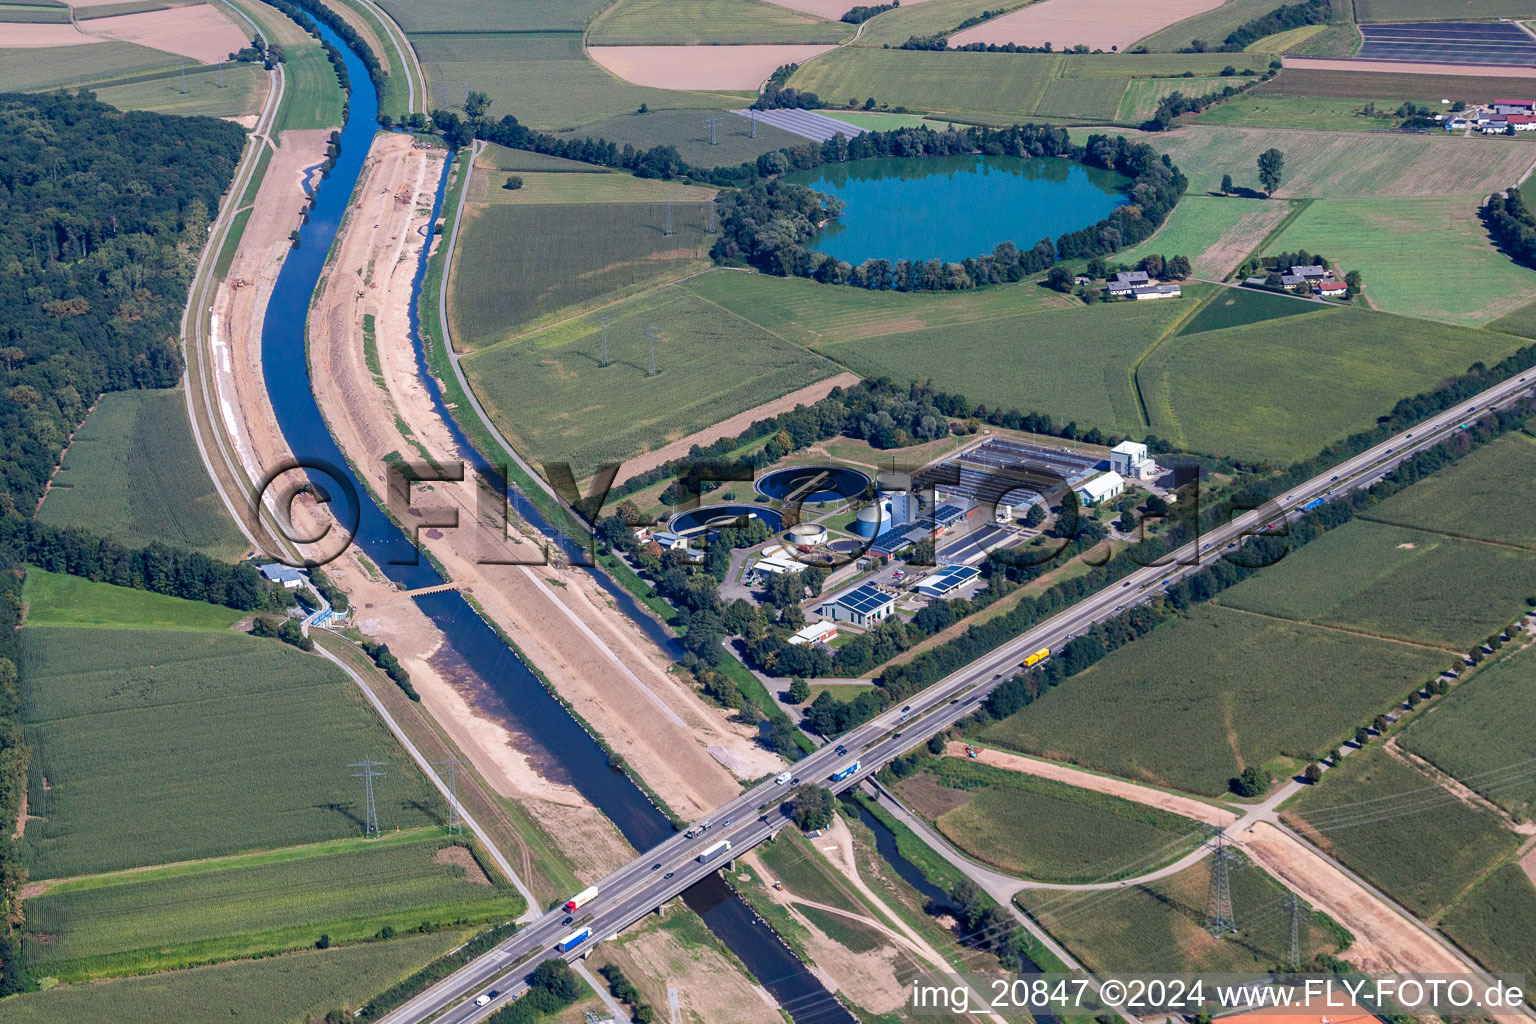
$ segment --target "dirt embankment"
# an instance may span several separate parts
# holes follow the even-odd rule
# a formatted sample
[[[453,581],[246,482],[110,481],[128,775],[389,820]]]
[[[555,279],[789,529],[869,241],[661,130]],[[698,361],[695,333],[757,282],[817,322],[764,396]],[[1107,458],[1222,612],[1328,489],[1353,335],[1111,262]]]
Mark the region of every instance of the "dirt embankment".
[[[730,722],[670,671],[670,661],[612,606],[610,600],[586,573],[541,565],[543,548],[483,514],[472,476],[467,482],[417,485],[403,520],[421,526],[417,538],[573,707],[675,811],[689,818],[703,813],[739,792],[739,780],[779,770],[780,760],[757,746],[752,728]],[[327,275],[311,311],[309,345],[315,390],[334,437],[376,494],[387,493],[387,455],[457,466],[458,452],[419,379],[409,332],[410,282],[429,226],[430,204],[443,153],[412,149],[408,137],[383,135],[374,144]],[[429,700],[435,713],[465,734],[489,728],[465,717],[471,701],[454,701],[440,688]],[[397,652],[414,671],[434,653],[418,639]],[[371,317],[377,363],[370,369],[363,341],[364,316]],[[380,619],[381,634],[395,647],[394,625]],[[482,749],[496,747],[496,740],[482,734]],[[458,528],[442,525],[456,515]]]

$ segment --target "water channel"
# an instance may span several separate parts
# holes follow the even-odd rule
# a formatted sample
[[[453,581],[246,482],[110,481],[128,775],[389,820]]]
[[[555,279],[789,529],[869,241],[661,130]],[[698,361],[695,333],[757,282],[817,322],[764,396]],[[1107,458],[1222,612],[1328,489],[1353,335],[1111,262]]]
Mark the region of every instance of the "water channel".
[[[309,381],[304,327],[309,305],[376,130],[377,96],[362,62],[331,29],[321,25],[322,36],[342,52],[352,85],[340,154],[328,178],[319,185],[298,245],[283,265],[266,311],[262,339],[262,357],[268,392],[282,430],[296,456],[329,462],[356,489],[360,502],[355,543],[392,580],[410,590],[443,582],[427,559],[418,559],[412,542],[377,507],[351,471],[325,425]],[[673,834],[671,823],[627,776],[611,767],[602,748],[566,711],[456,590],[417,599],[420,607],[444,634],[455,653],[503,699],[513,716],[512,728],[542,746],[545,764],[558,766],[559,780],[571,784],[609,818],[636,849],[646,849]],[[683,894],[687,902],[799,1024],[850,1024],[854,1019],[778,938],[718,876],[712,875]],[[455,427],[433,380],[421,362],[423,380],[462,451],[478,465],[487,464]],[[654,636],[660,627],[638,609],[630,596],[608,581],[609,594]],[[525,500],[518,510],[539,528],[549,529]],[[443,189],[439,184],[435,213],[441,208]],[[421,359],[421,339],[412,337]]]

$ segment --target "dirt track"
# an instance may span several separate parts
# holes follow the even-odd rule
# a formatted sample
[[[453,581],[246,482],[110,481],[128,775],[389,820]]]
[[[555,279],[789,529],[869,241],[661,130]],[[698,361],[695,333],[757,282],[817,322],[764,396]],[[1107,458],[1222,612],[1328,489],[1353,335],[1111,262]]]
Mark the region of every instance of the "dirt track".
[[[475,483],[418,485],[405,521],[434,522],[443,510],[457,510],[460,529],[422,528],[418,538],[573,707],[675,811],[691,818],[739,792],[739,780],[779,770],[780,759],[756,746],[752,728],[730,723],[669,670],[670,663],[612,604],[587,573],[542,565],[486,563],[487,558],[525,563],[541,559],[541,548],[532,538],[510,543],[498,525],[479,528]],[[310,356],[316,393],[333,434],[370,487],[382,495],[386,490],[386,454],[419,461],[423,449],[439,464],[452,464],[458,453],[417,376],[408,323],[410,289],[443,152],[413,150],[408,137],[387,135],[376,140],[310,319]],[[499,743],[486,723],[494,714],[465,714],[473,702],[434,686],[433,709],[464,734],[478,733],[480,749],[493,754]],[[399,654],[413,667],[426,664],[436,646],[408,633]],[[366,364],[362,342],[363,316],[374,316],[380,381]],[[393,648],[402,617],[381,610],[375,617]],[[499,746],[513,743],[506,733]]]

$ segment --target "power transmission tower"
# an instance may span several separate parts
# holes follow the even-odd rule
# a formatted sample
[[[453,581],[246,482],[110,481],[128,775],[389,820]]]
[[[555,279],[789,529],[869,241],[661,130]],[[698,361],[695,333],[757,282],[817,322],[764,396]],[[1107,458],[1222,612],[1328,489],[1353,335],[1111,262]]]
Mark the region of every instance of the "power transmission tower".
[[[179,92],[184,95],[188,92],[185,72],[186,62],[184,61],[178,65],[179,75]]]
[[[1214,831],[1214,850],[1205,916],[1205,928],[1214,935],[1236,932],[1234,911],[1230,893],[1229,874],[1229,854],[1225,839],[1224,828],[1217,827]]]
[[[220,63],[217,67],[217,80],[216,87],[221,89],[226,87],[225,74],[225,63]]]
[[[718,145],[717,138],[717,126],[724,118],[720,116],[704,119],[704,123],[709,126],[710,134],[710,146]]]
[[[600,319],[601,333],[601,352],[600,367],[607,367],[610,363],[608,341],[608,325],[614,320],[610,317],[604,317]]]
[[[374,770],[386,766],[387,762],[376,762],[366,757],[363,762],[350,764],[349,767],[359,768],[363,770],[353,774],[352,778],[364,778],[366,805],[365,837],[376,838],[381,834],[377,814],[373,789],[373,779],[384,777],[384,772]]]
[[[665,203],[665,221],[664,234],[670,236],[673,232],[672,207],[672,203],[670,200]]]
[[[456,791],[456,778],[462,774],[466,774],[466,762],[451,757],[441,762],[434,763],[434,767],[440,770],[438,774],[446,777],[449,791],[447,828],[450,833],[459,833],[462,827]]]
[[[717,229],[716,222],[716,207],[715,200],[711,198],[708,203],[708,228],[707,233],[711,234],[715,233]]]
[[[754,139],[757,137],[757,124],[756,111],[755,108],[750,110],[750,116],[751,126],[750,137]]]
[[[655,377],[658,373],[656,362],[655,335],[655,330],[654,326],[647,326],[646,329],[649,345],[649,352],[647,377]]]
[[[1289,965],[1293,971],[1300,971],[1301,967],[1299,938],[1300,906],[1299,897],[1293,891],[1290,896],[1290,906]]]

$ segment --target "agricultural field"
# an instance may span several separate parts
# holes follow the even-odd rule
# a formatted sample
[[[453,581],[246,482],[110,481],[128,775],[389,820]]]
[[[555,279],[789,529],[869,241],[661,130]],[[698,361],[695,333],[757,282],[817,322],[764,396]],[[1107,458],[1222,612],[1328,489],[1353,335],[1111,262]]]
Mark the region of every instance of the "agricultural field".
[[[541,172],[590,173],[600,174],[613,172],[608,167],[527,150],[513,149],[488,142],[475,163],[476,170],[487,170]]]
[[[1369,509],[1366,514],[1372,520],[1457,536],[1536,549],[1536,491],[1531,482],[1536,479],[1536,440],[1521,432],[1502,437],[1437,472],[1433,476]]]
[[[608,319],[611,365],[601,366],[601,326],[593,313],[525,337],[485,348],[465,358],[462,364],[495,421],[534,459],[571,460],[580,480],[601,461],[616,460],[657,447],[840,371],[835,365],[679,288],[667,286],[601,309]],[[649,357],[646,329],[654,326],[657,375],[647,377]]]
[[[807,143],[806,139],[765,123],[758,123],[756,138],[751,137],[752,125],[749,119],[721,110],[655,110],[642,114],[631,111],[618,117],[584,126],[578,134],[612,142],[621,148],[627,144],[642,150],[658,145],[674,145],[682,158],[693,167],[729,166],[755,160],[762,153]],[[716,128],[716,144],[711,146],[705,118],[722,117]]]
[[[1460,653],[1521,615],[1525,597],[1536,592],[1536,562],[1529,552],[1356,519],[1328,533],[1216,598],[1221,605],[1251,612],[1446,648]],[[1465,594],[1476,590],[1478,601],[1466,601]]]
[[[1303,26],[1275,33],[1257,40],[1243,48],[1248,52],[1254,52],[1282,54],[1292,51],[1328,28],[1325,24]]]
[[[24,583],[22,599],[26,609],[26,625],[85,626],[137,629],[229,630],[247,613],[209,603],[183,599],[42,570],[29,567]]]
[[[663,203],[706,204],[717,194],[715,189],[656,179],[637,178],[625,173],[580,173],[525,171],[510,172],[476,169],[467,202],[499,204],[552,204]],[[513,174],[523,182],[516,190],[504,187]]]
[[[1235,185],[1258,189],[1256,162],[1259,153],[1274,146],[1285,154],[1284,176],[1276,197],[1373,198],[1469,196],[1485,194],[1516,181],[1529,165],[1530,157],[1523,146],[1484,145],[1485,140],[1394,134],[1360,134],[1331,131],[1278,133],[1261,129],[1196,124],[1144,138],[1157,150],[1168,153],[1190,180],[1190,193],[1218,191],[1223,174],[1231,174]]]
[[[185,79],[185,93],[179,74],[98,86],[93,89],[99,100],[124,110],[146,110],[182,116],[199,115],[221,117],[231,117],[258,113],[265,96],[266,76],[259,65],[238,63],[215,68],[190,69]]]
[[[879,48],[887,44],[895,48],[912,36],[926,36],[948,32],[961,22],[986,10],[990,1],[993,9],[999,6],[1017,6],[1015,0],[1000,5],[994,0],[922,0],[918,3],[905,3],[899,8],[882,14],[865,22],[856,45],[862,47]]]
[[[343,110],[345,98],[333,65],[318,43],[301,43],[285,45],[284,71],[286,83],[282,104],[276,119],[275,130],[338,128],[344,123]]]
[[[380,4],[408,34],[447,32],[480,33],[490,34],[538,31],[578,31],[585,27],[590,18],[605,5],[602,0],[526,0],[513,4],[495,0],[385,0]]]
[[[1161,30],[1139,41],[1137,45],[1153,52],[1176,52],[1192,46],[1197,39],[1214,46],[1220,45],[1228,35],[1248,22],[1271,12],[1277,5],[1271,0],[1227,0],[1223,4],[1207,12],[1193,16]]]
[[[1189,257],[1195,277],[1222,280],[1245,259],[1254,253],[1268,233],[1281,222],[1289,211],[1288,204],[1259,200],[1194,194],[1182,198],[1159,231],[1147,240],[1116,255],[1116,261],[1131,264],[1152,253],[1165,256],[1184,255]],[[1297,303],[1302,312],[1307,308]]]
[[[1318,312],[1316,305],[1289,295],[1244,288],[1230,288],[1216,293],[1208,303],[1182,326],[1177,335],[1183,336]]]
[[[55,47],[0,49],[0,91],[39,91],[85,83],[108,80],[139,72],[174,70],[180,59],[164,51],[126,42],[113,40],[105,42]]]
[[[1528,853],[1524,865],[1511,863],[1501,866],[1481,882],[1441,919],[1440,928],[1454,941],[1473,955],[1482,964],[1495,971],[1524,973],[1528,977],[1536,974],[1536,859]]]
[[[1323,253],[1342,268],[1361,270],[1369,303],[1382,310],[1480,327],[1536,298],[1536,274],[1517,264],[1495,248],[1477,214],[1483,194],[1466,196],[1422,197],[1409,204],[1387,199],[1318,199],[1269,242],[1267,251],[1292,251],[1300,248]],[[1427,261],[1436,267],[1434,287],[1426,287],[1420,272]]]
[[[1489,329],[1516,335],[1530,339],[1536,339],[1536,301],[1520,307],[1486,325]],[[1529,191],[1523,186],[1520,193],[1529,201],[1531,196],[1536,195],[1536,190]]]
[[[1290,939],[1289,891],[1261,869],[1240,858],[1229,866],[1230,890],[1240,929],[1236,935],[1215,937],[1204,929],[1206,898],[1210,882],[1210,857],[1165,880],[1103,892],[1023,890],[1015,901],[1091,969],[1156,973],[1267,971],[1287,959]],[[1304,963],[1320,952],[1338,953],[1344,936],[1327,918],[1306,911],[1300,919],[1300,952]]]
[[[971,857],[1018,877],[1039,881],[1090,882],[1134,876],[1171,862],[1204,840],[1205,830],[1192,821],[1156,809],[1038,777],[945,758],[926,771],[902,781],[896,788],[904,801]],[[1091,835],[1095,841],[1086,845],[1081,839]]]
[[[1474,361],[1494,362],[1518,348],[1518,339],[1500,340],[1497,334],[1352,308],[1320,307],[1318,313],[1181,336],[1164,342],[1139,366],[1138,379],[1154,433],[1196,451],[1287,463],[1315,454],[1329,443],[1370,426],[1376,416],[1387,414],[1399,398],[1429,389],[1445,377],[1464,372]]]
[[[838,43],[854,33],[853,26],[804,14],[763,0],[618,0],[594,20],[586,36],[589,46],[632,45],[772,44]]]
[[[1533,722],[1530,688],[1533,652],[1525,649],[1478,670],[1473,677],[1412,723],[1399,737],[1400,745],[1471,788],[1519,820],[1529,821],[1536,816],[1536,781],[1524,767],[1536,759],[1536,726]]]
[[[1451,905],[1470,886],[1520,845],[1520,839],[1496,814],[1443,787],[1430,775],[1377,743],[1341,762],[1289,806],[1284,818],[1301,834],[1422,917],[1432,919]]]
[[[1360,113],[1372,101],[1385,114],[1389,115],[1404,101],[1370,100],[1352,98],[1275,95],[1254,91],[1213,106],[1198,115],[1199,123],[1213,125],[1280,128],[1319,131],[1365,131],[1390,129],[1398,123],[1395,117],[1376,118]]]
[[[1308,758],[1338,745],[1361,723],[1427,680],[1447,663],[1445,653],[1215,607],[1198,606],[1184,617],[1115,652],[1014,715],[982,730],[979,738],[999,746],[1196,793],[1219,795],[1245,765],[1264,765],[1282,756]],[[1253,665],[1285,664],[1285,673],[1255,673]]]
[[[663,203],[636,202],[620,204],[538,204],[506,203],[471,205],[466,210],[450,281],[450,308],[455,343],[464,352],[494,344],[512,333],[599,299],[607,299],[647,284],[678,277],[703,267],[714,236],[708,233],[708,203],[676,204],[672,207],[673,234],[665,234],[667,212]],[[539,245],[522,244],[518,241],[538,238]]]
[[[1531,0],[1457,0],[1453,3],[1447,3],[1442,0],[1354,0],[1355,17],[1358,22],[1472,21],[1502,18],[1536,18],[1536,3]]]
[[[1115,120],[1128,84],[1124,80],[1113,78],[1061,78],[1050,82],[1034,113],[1047,117],[1076,118],[1103,122]]]
[[[1499,78],[1492,84],[1486,76],[1415,74],[1287,68],[1269,82],[1255,88],[1254,96],[1329,97],[1376,101],[1379,107],[1389,104],[1394,108],[1406,99],[1436,108],[1442,99],[1461,100],[1468,103],[1489,98],[1490,90],[1501,92],[1509,90],[1521,95],[1536,90],[1536,73],[1528,78]]]
[[[1188,78],[1147,78],[1133,79],[1126,82],[1122,97],[1114,118],[1118,122],[1137,124],[1153,117],[1160,101],[1176,91],[1186,96],[1203,96],[1219,91],[1232,81],[1219,77]],[[1213,109],[1218,109],[1233,101],[1229,100]]]
[[[311,947],[322,932],[337,944],[370,939],[386,926],[402,933],[425,922],[435,927],[515,918],[524,909],[523,901],[504,880],[495,884],[469,851],[430,829],[372,841],[361,839],[66,881],[26,901],[29,967],[37,974],[58,977],[62,982],[167,969]]]
[[[391,941],[332,948],[83,985],[68,985],[10,997],[5,1002],[7,1024],[79,1024],[84,1021],[109,1021],[113,1024],[165,1024],[169,1021],[239,1021],[243,1024],[284,1024],[311,1019],[343,1005],[358,1006],[466,940],[467,931],[453,930],[423,935],[404,936]]]
[[[531,32],[514,34],[434,32],[413,37],[413,43],[430,82],[468,83],[470,88],[486,92],[492,100],[491,116],[513,115],[525,124],[542,129],[574,128],[632,113],[643,104],[653,110],[713,108],[712,113],[729,106],[744,106],[751,101],[745,96],[669,90],[630,85],[608,73],[585,54],[580,33]]]
[[[248,551],[247,541],[225,509],[203,467],[188,421],[183,391],[176,389],[109,392],[103,395],[73,439],[37,516],[45,524],[60,527],[78,527],[109,535],[132,547],[158,541],[233,560]]]
[[[25,846],[32,879],[56,878],[358,835],[362,795],[345,765],[366,755],[392,763],[376,790],[380,822],[385,829],[432,824],[439,804],[427,782],[414,770],[349,681],[334,666],[272,640],[210,632],[86,629],[32,626],[22,630],[23,723],[32,754]]]

